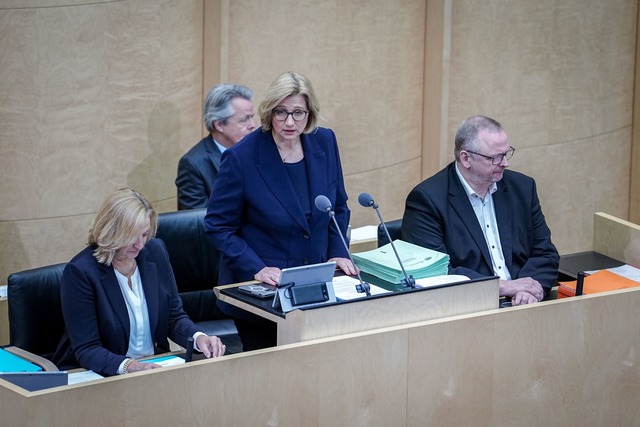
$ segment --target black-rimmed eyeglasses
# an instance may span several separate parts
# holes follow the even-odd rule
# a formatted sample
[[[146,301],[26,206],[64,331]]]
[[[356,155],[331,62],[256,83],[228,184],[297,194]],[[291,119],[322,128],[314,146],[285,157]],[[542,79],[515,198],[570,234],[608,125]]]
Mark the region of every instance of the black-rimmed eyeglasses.
[[[273,109],[273,116],[276,120],[281,121],[286,121],[291,114],[293,120],[297,122],[302,121],[307,117],[308,111],[300,110],[294,110],[293,112],[289,112],[283,109]]]
[[[485,155],[483,154],[466,149],[464,151],[483,157],[490,160],[493,165],[498,165],[502,163],[503,159],[510,160],[515,152],[515,148],[510,146],[506,152],[492,156]]]

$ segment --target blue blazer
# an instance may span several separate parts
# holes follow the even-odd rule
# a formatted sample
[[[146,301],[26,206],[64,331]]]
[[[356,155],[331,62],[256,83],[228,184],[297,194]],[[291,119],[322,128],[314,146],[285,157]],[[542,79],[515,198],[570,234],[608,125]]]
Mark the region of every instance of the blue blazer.
[[[61,301],[66,331],[52,360],[61,370],[79,366],[107,376],[115,375],[128,350],[130,324],[125,301],[120,289],[113,267],[98,263],[92,253],[95,248],[87,247],[73,258],[64,269],[61,285]],[[136,258],[148,308],[151,334],[156,347],[156,353],[170,351],[167,338],[186,348],[188,338],[197,333],[197,328],[184,312],[164,243],[158,239],[151,239]]]
[[[490,253],[480,226],[467,195],[456,173],[453,162],[444,169],[416,186],[407,197],[402,224],[402,238],[406,241],[449,254],[450,258],[449,274],[461,274],[473,278],[494,276]],[[535,182],[531,177],[505,169],[503,177],[497,184],[497,189],[493,197],[501,243],[506,262],[513,279],[521,277],[532,277],[542,285],[546,294],[556,282],[558,274],[559,255],[551,240],[551,233],[545,221],[538,198]]]
[[[314,201],[318,195],[324,195],[331,201],[341,233],[345,236],[350,216],[340,159],[335,134],[330,129],[320,128],[301,136],[305,164],[308,177],[311,203],[311,219],[307,221],[274,141],[271,131],[264,132],[258,128],[238,143],[223,153],[221,166],[211,195],[205,220],[206,231],[215,246],[222,253],[219,280],[219,284],[225,284],[253,280],[254,275],[266,266],[282,268],[324,262],[331,258],[349,256],[333,223],[328,214],[315,208]]]
[[[215,143],[211,134],[209,134],[189,150],[179,161],[177,175],[175,182],[177,189],[178,210],[201,208],[205,208],[212,190],[220,166],[221,156],[220,150]]]

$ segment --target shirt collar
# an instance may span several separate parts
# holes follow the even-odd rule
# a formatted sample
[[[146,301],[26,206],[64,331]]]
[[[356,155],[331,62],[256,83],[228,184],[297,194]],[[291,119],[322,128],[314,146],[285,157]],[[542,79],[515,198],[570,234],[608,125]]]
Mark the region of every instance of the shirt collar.
[[[222,145],[219,143],[213,138],[212,138],[215,144],[218,148],[220,151],[220,153],[223,153],[227,148]]]
[[[454,161],[455,170],[458,177],[461,182],[466,193],[470,197],[473,195],[480,197],[472,188],[465,179],[459,170],[458,163]],[[492,195],[497,189],[497,185],[494,181],[489,189],[488,195]]]

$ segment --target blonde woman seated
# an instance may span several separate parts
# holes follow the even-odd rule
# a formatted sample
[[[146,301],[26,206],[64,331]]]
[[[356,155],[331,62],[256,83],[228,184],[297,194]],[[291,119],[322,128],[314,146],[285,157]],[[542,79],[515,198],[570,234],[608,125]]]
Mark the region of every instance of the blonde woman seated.
[[[107,376],[157,368],[157,364],[137,361],[142,357],[170,351],[168,339],[186,348],[190,337],[194,338],[193,348],[208,357],[218,357],[224,354],[225,348],[218,337],[206,335],[199,331],[183,310],[166,249],[161,239],[153,239],[157,225],[157,215],[150,202],[138,192],[126,188],[117,191],[107,198],[98,212],[89,231],[88,247],[76,255],[65,268],[61,285],[61,300],[66,330],[53,359],[60,369],[70,369],[78,366]]]

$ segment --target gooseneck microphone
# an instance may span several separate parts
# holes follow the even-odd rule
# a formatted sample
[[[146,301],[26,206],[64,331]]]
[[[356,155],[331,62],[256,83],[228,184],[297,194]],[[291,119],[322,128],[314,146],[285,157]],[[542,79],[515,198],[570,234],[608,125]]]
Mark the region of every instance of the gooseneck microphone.
[[[335,213],[332,209],[331,201],[325,195],[318,195],[315,199],[315,207],[320,210],[327,213],[332,220],[346,250],[350,260],[356,272],[357,277],[360,283],[356,288],[357,292],[361,293],[364,292],[366,296],[370,296],[370,285],[362,280],[358,268],[353,260],[351,253],[335,218]]]
[[[413,276],[407,274],[400,257],[391,238],[387,227],[383,219],[379,210],[379,206],[375,202],[373,198],[370,194],[366,193],[361,193],[358,198],[360,205],[364,207],[372,207],[376,212],[379,218],[381,224],[394,252],[401,269],[404,276],[404,279],[401,280],[401,286],[406,287],[415,288],[415,280]]]

